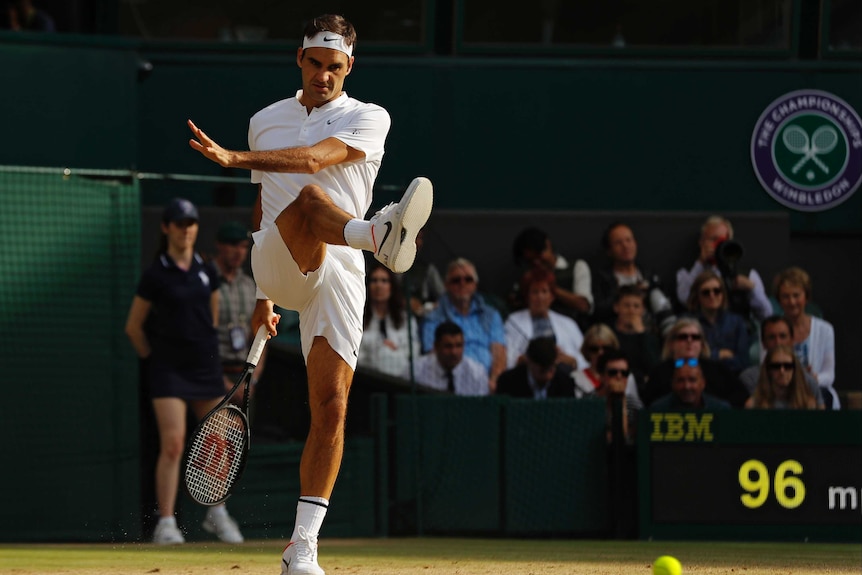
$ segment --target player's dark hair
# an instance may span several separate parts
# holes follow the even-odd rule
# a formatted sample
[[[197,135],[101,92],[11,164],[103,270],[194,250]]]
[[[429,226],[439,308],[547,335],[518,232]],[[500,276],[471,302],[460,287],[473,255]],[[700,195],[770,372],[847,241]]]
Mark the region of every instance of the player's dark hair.
[[[547,233],[535,227],[531,227],[523,230],[515,239],[513,245],[513,255],[516,264],[520,265],[522,262],[523,254],[528,250],[536,251],[538,253],[544,252],[546,241],[549,239]]]
[[[457,324],[451,321],[444,321],[436,327],[434,334],[434,343],[436,344],[440,342],[444,336],[449,336],[463,334],[462,328]]]
[[[344,39],[347,46],[355,46],[357,36],[353,25],[341,15],[333,14],[325,14],[314,18],[306,24],[303,33],[304,37],[311,38],[320,32],[332,32],[341,35]]]

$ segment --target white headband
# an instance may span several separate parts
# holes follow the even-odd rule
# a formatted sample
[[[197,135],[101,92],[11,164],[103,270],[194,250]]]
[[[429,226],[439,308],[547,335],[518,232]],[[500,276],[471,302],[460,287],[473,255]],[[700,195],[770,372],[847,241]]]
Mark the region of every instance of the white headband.
[[[312,37],[304,37],[302,46],[303,50],[307,48],[314,47],[328,48],[340,51],[351,57],[353,52],[353,46],[348,46],[343,36],[333,32],[319,32]]]

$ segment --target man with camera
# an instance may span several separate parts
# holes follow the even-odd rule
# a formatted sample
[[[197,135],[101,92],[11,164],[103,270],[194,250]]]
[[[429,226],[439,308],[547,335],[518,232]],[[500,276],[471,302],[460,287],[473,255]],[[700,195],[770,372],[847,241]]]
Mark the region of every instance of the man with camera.
[[[746,318],[753,317],[759,322],[772,314],[772,305],[766,293],[762,279],[756,270],[750,269],[746,275],[739,267],[739,260],[743,254],[743,245],[733,239],[733,229],[729,220],[720,216],[710,216],[701,227],[700,245],[700,255],[690,270],[682,268],[677,271],[677,296],[680,302],[686,302],[695,278],[703,271],[710,270],[720,275],[728,288],[729,296],[730,309]]]

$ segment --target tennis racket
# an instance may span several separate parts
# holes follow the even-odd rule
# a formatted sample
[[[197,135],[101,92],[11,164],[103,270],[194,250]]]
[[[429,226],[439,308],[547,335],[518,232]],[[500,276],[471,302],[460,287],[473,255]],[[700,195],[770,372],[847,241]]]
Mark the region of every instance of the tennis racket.
[[[235,384],[222,401],[205,416],[196,428],[189,442],[184,464],[184,480],[187,492],[198,503],[210,506],[216,505],[226,500],[231,490],[243,472],[250,443],[249,423],[247,416],[250,380],[267,340],[267,327],[261,325],[252,344],[245,367]],[[230,399],[244,383],[242,409],[231,403]]]

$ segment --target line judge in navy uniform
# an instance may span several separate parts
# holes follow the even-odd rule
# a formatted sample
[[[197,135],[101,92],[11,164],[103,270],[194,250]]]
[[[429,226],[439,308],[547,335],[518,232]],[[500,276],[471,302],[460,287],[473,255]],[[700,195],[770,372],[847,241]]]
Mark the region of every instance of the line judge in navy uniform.
[[[159,436],[159,451],[155,472],[155,487],[160,521],[155,526],[153,541],[159,544],[176,544],[185,542],[174,516],[182,456],[186,439],[186,413],[189,406],[199,419],[215,406],[224,395],[215,318],[218,318],[218,275],[215,267],[207,263],[194,250],[199,228],[198,210],[190,201],[177,197],[166,206],[162,218],[160,247],[156,258],[142,275],[127,318],[126,333],[143,364],[142,376],[153,405]],[[207,514],[203,527],[228,542],[242,542],[242,536],[223,506],[215,506]]]

